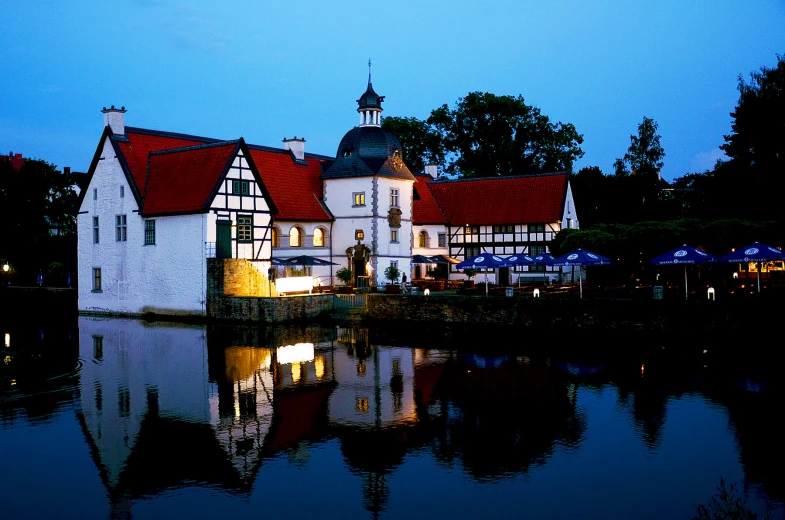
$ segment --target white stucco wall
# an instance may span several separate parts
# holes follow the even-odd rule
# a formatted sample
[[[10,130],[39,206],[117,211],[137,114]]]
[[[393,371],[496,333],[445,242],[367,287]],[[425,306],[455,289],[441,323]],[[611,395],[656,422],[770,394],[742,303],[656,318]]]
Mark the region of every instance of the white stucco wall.
[[[568,181],[566,197],[565,198],[564,215],[561,224],[562,229],[579,229],[579,222],[575,208],[575,206],[571,186]]]
[[[144,220],[139,215],[137,205],[111,144],[107,141],[103,148],[103,160],[99,161],[77,217],[78,247],[79,294],[78,307],[80,311],[88,311],[139,314],[150,311],[191,314],[203,314],[205,310],[206,280],[206,264],[204,248],[206,232],[206,217],[202,214],[162,217],[156,218],[156,245],[144,245]],[[116,241],[115,216],[126,215],[127,227],[127,241]],[[101,293],[93,291],[93,268],[100,268],[102,281]],[[99,243],[93,243],[93,219],[99,216]],[[124,186],[124,197],[120,197],[120,186]]]

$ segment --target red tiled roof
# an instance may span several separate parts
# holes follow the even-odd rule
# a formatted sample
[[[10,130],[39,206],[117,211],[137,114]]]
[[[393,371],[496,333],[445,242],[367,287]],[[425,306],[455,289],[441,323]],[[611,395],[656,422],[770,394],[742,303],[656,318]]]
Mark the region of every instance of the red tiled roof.
[[[156,215],[196,212],[204,209],[223,174],[233,159],[238,145],[237,140],[220,144],[199,146],[168,152],[152,153],[150,157],[143,202],[142,215]]]
[[[526,176],[429,182],[428,186],[435,200],[449,223],[453,225],[462,225],[466,224],[487,225],[519,223],[536,223],[557,222],[561,220],[567,183],[567,173]]]
[[[433,180],[430,175],[417,175],[414,187],[419,197],[414,199],[413,206],[413,222],[415,225],[436,224],[447,224],[447,220],[438,205],[434,199],[427,182]]]
[[[322,182],[319,178],[321,174],[320,159],[305,157],[306,164],[295,163],[290,153],[264,150],[252,147],[250,150],[251,156],[268,191],[278,211],[275,219],[284,220],[295,220],[328,221],[332,219],[319,201],[323,198],[323,187]]]
[[[185,136],[179,136],[175,137],[169,136],[164,133],[151,133],[147,131],[126,127],[126,136],[128,140],[117,141],[139,194],[143,194],[145,190],[145,179],[147,170],[149,153],[159,151],[186,147],[203,144],[214,140]]]

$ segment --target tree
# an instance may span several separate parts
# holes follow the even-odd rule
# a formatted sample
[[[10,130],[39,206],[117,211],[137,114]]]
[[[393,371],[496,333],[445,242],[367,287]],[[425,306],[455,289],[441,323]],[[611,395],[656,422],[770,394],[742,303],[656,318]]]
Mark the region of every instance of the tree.
[[[658,175],[664,163],[665,152],[660,143],[661,136],[657,134],[658,124],[652,119],[644,116],[642,122],[638,126],[638,134],[630,136],[630,146],[622,159],[617,159],[614,165],[617,175],[624,176],[627,172],[626,166],[630,167],[632,173],[651,177],[653,173]]]
[[[398,138],[401,144],[403,159],[412,172],[424,172],[424,165],[431,164],[443,166],[445,159],[444,149],[442,143],[441,135],[425,122],[412,117],[385,117],[382,121],[382,128],[391,132]]]
[[[566,170],[571,171],[574,161],[584,155],[580,145],[584,140],[572,124],[554,123],[537,108],[526,105],[522,96],[498,96],[490,93],[473,92],[457,101],[454,110],[445,105],[433,110],[427,121],[440,135],[446,152],[445,171],[467,177],[486,177],[531,174]]]
[[[394,284],[396,283],[400,276],[400,272],[396,265],[391,265],[385,269],[384,274],[389,281]]]
[[[724,136],[725,143],[720,147],[738,166],[768,171],[770,175],[781,176],[785,168],[785,56],[777,55],[777,64],[772,68],[762,67],[759,72],[750,73],[750,82],[746,83],[741,75],[738,80],[739,99],[735,109],[730,115],[733,119],[731,134]]]

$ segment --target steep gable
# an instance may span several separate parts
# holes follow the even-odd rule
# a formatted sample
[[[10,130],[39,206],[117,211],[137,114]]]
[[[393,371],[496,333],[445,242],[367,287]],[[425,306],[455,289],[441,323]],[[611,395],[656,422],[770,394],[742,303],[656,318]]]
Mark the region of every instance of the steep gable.
[[[413,203],[413,222],[415,225],[436,224],[447,224],[447,220],[435,200],[427,183],[433,179],[430,175],[418,175],[414,185],[415,195]]]

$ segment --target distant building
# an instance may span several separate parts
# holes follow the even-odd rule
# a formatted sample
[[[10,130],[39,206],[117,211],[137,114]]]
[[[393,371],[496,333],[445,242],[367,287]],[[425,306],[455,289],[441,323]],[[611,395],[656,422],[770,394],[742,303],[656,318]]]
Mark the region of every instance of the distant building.
[[[21,153],[13,154],[15,153],[11,152],[7,155],[0,155],[0,161],[2,161],[10,163],[14,170],[20,170],[23,165],[26,162]]]

